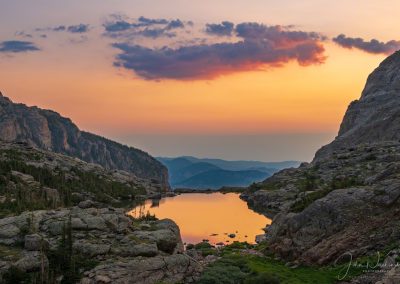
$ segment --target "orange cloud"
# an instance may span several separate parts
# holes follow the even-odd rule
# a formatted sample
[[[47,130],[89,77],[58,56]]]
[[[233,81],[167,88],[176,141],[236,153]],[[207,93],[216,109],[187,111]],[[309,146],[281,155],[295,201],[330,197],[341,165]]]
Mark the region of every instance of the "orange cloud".
[[[229,42],[183,46],[175,49],[166,47],[160,48],[148,48],[140,45],[125,43],[113,43],[114,47],[121,51],[116,58],[115,66],[134,71],[140,77],[151,80],[171,79],[184,80],[212,79],[218,76],[242,71],[257,70],[267,66],[281,66],[285,63],[295,61],[304,66],[323,63],[325,59],[323,42],[325,38],[319,34],[312,32],[294,31],[278,26],[268,26],[256,23],[243,23],[236,26],[236,34],[241,40],[234,42]]]

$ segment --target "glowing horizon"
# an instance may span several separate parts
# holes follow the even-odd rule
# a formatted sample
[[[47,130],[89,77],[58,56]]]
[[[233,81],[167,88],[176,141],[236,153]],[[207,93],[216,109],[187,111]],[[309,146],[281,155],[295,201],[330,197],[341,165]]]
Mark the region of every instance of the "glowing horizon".
[[[334,3],[294,4],[287,0],[279,4],[269,1],[254,1],[250,8],[239,1],[224,6],[225,0],[218,3],[211,13],[206,13],[199,0],[189,4],[174,0],[170,6],[154,0],[142,5],[121,0],[112,5],[103,1],[88,1],[83,4],[74,0],[68,5],[56,4],[46,0],[41,0],[39,4],[21,1],[15,3],[1,2],[0,16],[7,24],[0,28],[0,42],[15,41],[33,42],[39,51],[27,46],[3,46],[4,51],[25,49],[30,52],[0,52],[1,70],[1,91],[14,101],[54,110],[72,119],[80,128],[148,150],[153,154],[166,156],[178,153],[185,145],[163,147],[161,141],[148,147],[141,137],[162,136],[256,136],[281,135],[282,142],[289,135],[322,135],[316,143],[293,153],[293,159],[310,159],[310,154],[327,141],[326,134],[332,138],[337,131],[343,115],[349,103],[360,96],[368,74],[396,47],[395,7],[400,8],[400,3],[390,1],[385,5],[377,5],[372,1],[363,1],[364,10],[353,3],[338,1]],[[271,27],[268,33],[273,33],[275,48],[280,47],[279,54],[272,58],[263,56],[275,51],[268,46],[256,57],[242,52],[242,47],[234,44],[242,39],[246,43],[251,35],[236,33],[242,37],[211,36],[204,34],[207,23],[218,24],[225,20],[237,25],[250,22]],[[134,30],[134,34],[105,36],[105,24],[110,15],[121,12],[128,17],[125,22],[134,23],[141,16],[153,19],[181,20],[186,29],[176,29],[176,36],[155,38],[147,38],[137,34],[144,30]],[[161,57],[170,65],[165,73],[148,66],[147,61],[139,62],[136,56],[153,56],[163,44],[172,49]],[[180,44],[191,49],[185,50],[193,57],[192,46],[199,47],[195,40],[200,37],[210,40],[202,46],[209,57],[197,57],[196,61],[176,61],[181,55],[177,50]],[[130,42],[122,62],[131,68],[117,67],[113,65],[121,51],[111,45],[116,42]],[[214,43],[223,43],[232,50],[237,60],[226,59]],[[216,154],[204,141],[202,151],[182,152],[182,156],[192,154],[210,156]],[[266,154],[259,159],[287,159],[282,150],[279,154]],[[235,159],[243,156],[225,153],[221,139],[220,157]],[[189,79],[184,77],[192,67],[211,73],[206,76],[194,69]],[[320,44],[325,51],[311,49],[303,54],[303,45],[317,48]],[[381,40],[379,50],[368,41],[373,38]],[[133,48],[134,44],[151,49],[144,52]],[[364,17],[370,17],[371,21],[364,22],[363,27],[358,24]],[[291,31],[305,32],[300,40]],[[21,15],[21,21],[13,20],[17,10]],[[243,144],[237,151],[247,148],[251,153],[251,146]],[[66,27],[62,31],[53,31],[62,25]],[[249,160],[257,156],[255,152],[248,155]],[[310,17],[308,13],[317,13],[321,16]],[[146,71],[143,76],[138,73],[139,68]],[[68,14],[68,10],[73,11],[80,8],[79,12]],[[340,34],[348,35],[332,41]],[[307,64],[298,64],[303,58]],[[275,29],[275,24],[283,27]],[[394,39],[394,44],[386,44]],[[372,7],[376,13],[371,14]]]

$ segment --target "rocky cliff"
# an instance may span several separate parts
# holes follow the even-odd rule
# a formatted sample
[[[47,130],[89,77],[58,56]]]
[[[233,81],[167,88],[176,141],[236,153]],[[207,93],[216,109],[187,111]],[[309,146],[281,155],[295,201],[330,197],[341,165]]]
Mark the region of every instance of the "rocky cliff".
[[[360,99],[352,102],[349,106],[341,124],[338,135],[334,141],[321,149],[316,153],[315,160],[328,156],[338,149],[364,143],[369,143],[389,141],[398,141],[400,138],[400,74],[399,70],[400,66],[400,50],[383,61],[378,68],[370,74]]]
[[[389,248],[398,248],[400,244],[400,144],[400,52],[396,52],[385,60],[369,77],[360,100],[351,103],[342,122],[338,136],[334,141],[317,152],[313,162],[302,164],[299,168],[283,170],[263,182],[250,187],[242,196],[251,207],[273,218],[272,225],[267,228],[265,238],[269,245],[269,250],[277,256],[286,260],[310,264],[331,264],[344,254],[351,254],[353,258],[385,251]]]
[[[58,153],[76,157],[90,163],[94,163],[102,165],[106,169],[116,169],[131,172],[140,178],[153,179],[158,181],[162,186],[164,190],[169,189],[168,180],[168,173],[166,168],[158,161],[143,151],[117,143],[96,135],[82,131],[69,119],[61,116],[57,113],[49,110],[44,110],[37,107],[29,107],[23,104],[17,104],[5,97],[0,92],[0,139],[9,142],[26,142],[33,146]]]

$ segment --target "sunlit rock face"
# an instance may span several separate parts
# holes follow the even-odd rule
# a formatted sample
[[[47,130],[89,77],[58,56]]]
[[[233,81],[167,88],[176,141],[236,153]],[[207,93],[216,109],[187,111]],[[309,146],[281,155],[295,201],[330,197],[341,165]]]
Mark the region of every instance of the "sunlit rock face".
[[[274,218],[266,236],[270,251],[286,260],[310,264],[324,264],[333,263],[342,255],[348,253],[355,257],[373,254],[395,244],[399,245],[400,231],[399,205],[400,201],[400,51],[385,59],[369,77],[360,100],[351,103],[342,122],[338,136],[333,142],[319,150],[311,163],[305,163],[296,169],[288,169],[277,173],[263,182],[249,188],[243,196],[253,208]]]
[[[365,143],[388,141],[398,141],[400,138],[400,50],[383,61],[378,68],[370,74],[360,99],[352,102],[349,106],[347,111],[341,124],[338,136],[334,141],[317,152],[315,159],[316,161],[332,153],[337,149]]]
[[[79,158],[87,162],[99,164],[108,170],[115,169],[131,172],[141,178],[158,180],[164,190],[169,189],[167,169],[159,162],[148,154],[140,150],[120,144],[96,135],[82,131],[68,118],[62,117],[56,112],[14,103],[0,93],[0,139],[9,142],[26,142],[33,146]]]

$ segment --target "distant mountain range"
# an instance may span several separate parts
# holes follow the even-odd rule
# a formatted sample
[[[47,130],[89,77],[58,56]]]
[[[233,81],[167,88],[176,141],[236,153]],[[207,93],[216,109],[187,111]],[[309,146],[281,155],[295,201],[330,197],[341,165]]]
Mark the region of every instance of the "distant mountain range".
[[[254,182],[258,182],[265,179],[281,169],[298,166],[300,162],[296,161],[270,162],[252,161],[229,161],[220,159],[198,158],[190,156],[183,156],[174,158],[158,157],[157,159],[167,167],[169,172],[169,180],[172,188],[210,189],[217,189],[226,186],[232,186],[236,187],[243,186],[247,186]]]

